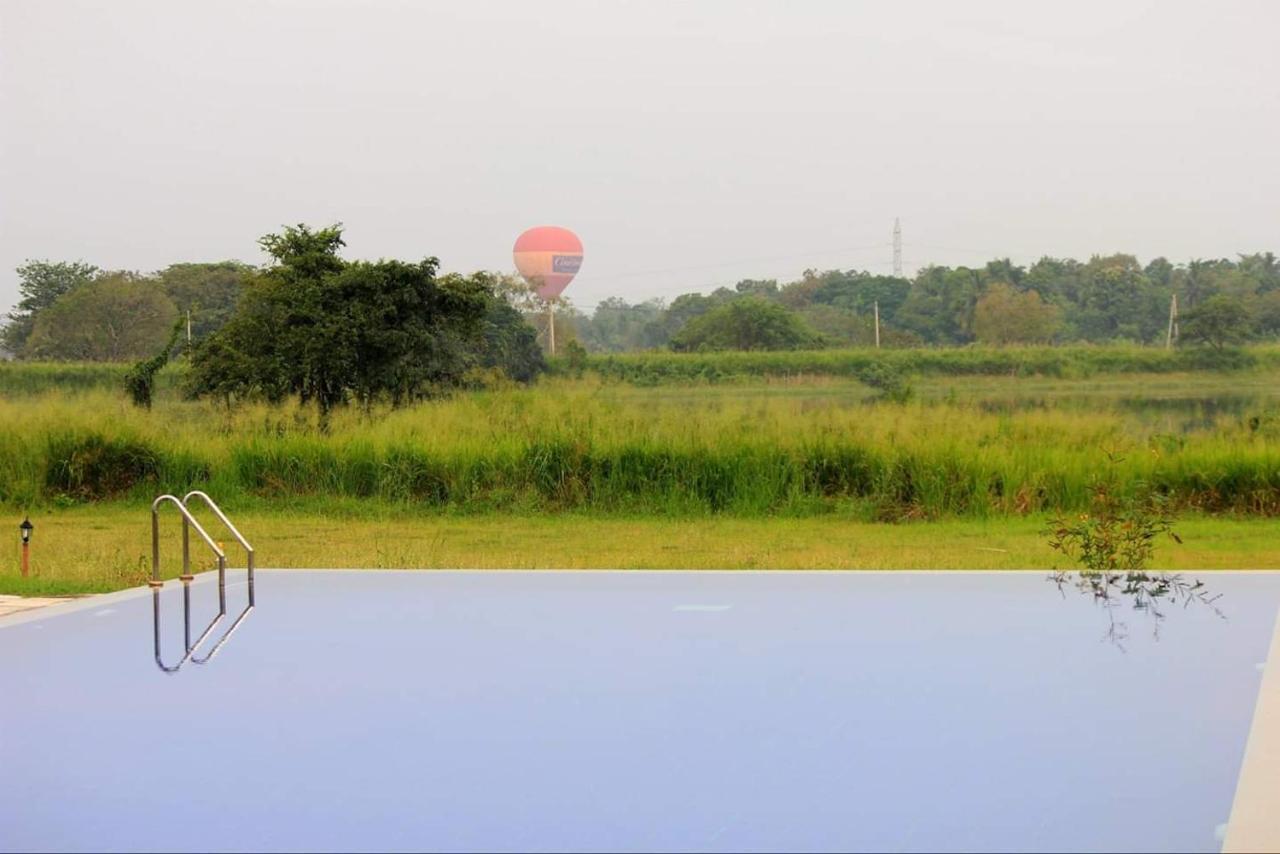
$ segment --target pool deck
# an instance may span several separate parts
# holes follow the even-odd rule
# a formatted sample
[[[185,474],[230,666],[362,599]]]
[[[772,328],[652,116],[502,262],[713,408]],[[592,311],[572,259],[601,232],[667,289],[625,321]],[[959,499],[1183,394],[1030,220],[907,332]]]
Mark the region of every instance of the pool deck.
[[[1278,615],[1276,628],[1270,648],[1230,817],[1223,852],[1280,852],[1280,615]]]
[[[70,598],[62,597],[26,597],[14,595],[0,595],[0,618],[70,601]]]

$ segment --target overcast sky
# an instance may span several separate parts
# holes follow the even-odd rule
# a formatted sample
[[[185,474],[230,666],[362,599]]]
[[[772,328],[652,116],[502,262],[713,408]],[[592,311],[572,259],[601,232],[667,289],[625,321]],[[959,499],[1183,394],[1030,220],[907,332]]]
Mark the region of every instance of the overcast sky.
[[[153,270],[178,261],[236,258],[259,263],[255,238],[285,223],[345,223],[349,257],[440,257],[445,270],[512,269],[510,245],[525,226],[556,223],[577,231],[585,245],[585,264],[565,296],[585,308],[608,296],[667,296],[751,277],[796,277],[805,267],[890,270],[892,219],[902,217],[907,270],[929,263],[977,263],[1000,253],[1026,263],[1044,254],[1079,257],[1116,251],[1184,260],[1280,247],[1280,2],[929,3],[879,2],[474,2],[71,2],[0,0],[0,306],[16,299],[15,266],[25,258],[84,259],[102,267]]]

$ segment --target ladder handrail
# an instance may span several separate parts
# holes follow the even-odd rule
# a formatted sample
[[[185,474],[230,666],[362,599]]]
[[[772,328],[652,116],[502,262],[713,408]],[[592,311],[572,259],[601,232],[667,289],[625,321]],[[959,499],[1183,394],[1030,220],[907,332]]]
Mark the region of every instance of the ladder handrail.
[[[191,659],[194,663],[203,665],[213,659],[231,636],[239,627],[255,607],[255,553],[252,546],[208,494],[200,490],[192,490],[181,499],[185,510],[188,503],[194,498],[200,499],[225,527],[246,552],[247,566],[247,605],[206,655],[202,657],[192,654]],[[224,577],[220,575],[219,597],[221,613],[226,614],[226,598]],[[203,638],[193,646],[192,653],[203,642]]]
[[[245,549],[248,557],[248,566],[250,573],[253,569],[254,555],[254,549],[215,502],[204,492],[200,490],[191,490],[181,500],[184,509],[190,509],[186,506],[193,497],[201,499],[212,513],[218,518],[232,535],[235,540]]]
[[[225,561],[225,552],[210,536],[190,512],[180,498],[170,494],[163,494],[155,499],[151,506],[153,529],[152,574],[153,580],[159,581],[159,525],[158,518],[160,505],[165,502],[170,502],[177,507],[185,522],[193,527],[220,560]],[[184,548],[184,574],[189,568],[189,555]]]
[[[154,655],[156,664],[166,673],[174,673],[193,656],[194,652],[209,636],[215,627],[226,616],[225,599],[225,580],[226,562],[225,553],[192,515],[182,501],[173,495],[163,494],[155,499],[151,504],[152,526],[152,578],[147,582],[153,593],[154,632]],[[162,659],[159,630],[160,612],[159,596],[165,582],[160,578],[159,509],[164,503],[173,503],[183,518],[183,561],[182,572],[179,578],[183,585],[184,607],[184,638],[186,650],[182,658],[176,665],[166,666]],[[189,531],[192,526],[217,557],[219,578],[219,611],[195,642],[191,643],[190,620],[190,584],[194,577],[190,571]]]

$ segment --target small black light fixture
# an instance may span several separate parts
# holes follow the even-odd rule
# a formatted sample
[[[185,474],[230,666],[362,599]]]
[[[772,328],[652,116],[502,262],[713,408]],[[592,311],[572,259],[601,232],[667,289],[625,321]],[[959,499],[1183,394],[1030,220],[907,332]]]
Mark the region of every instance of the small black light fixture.
[[[22,547],[21,560],[21,576],[24,578],[28,577],[30,569],[29,544],[32,531],[34,527],[30,521],[29,516],[25,516],[23,521],[19,526],[21,534]]]

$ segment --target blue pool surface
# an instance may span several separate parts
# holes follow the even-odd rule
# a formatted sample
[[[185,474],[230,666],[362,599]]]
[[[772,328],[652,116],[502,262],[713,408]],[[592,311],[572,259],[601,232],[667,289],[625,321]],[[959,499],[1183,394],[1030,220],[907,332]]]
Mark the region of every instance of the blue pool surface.
[[[74,611],[0,622],[0,850],[906,850],[1217,850],[1231,803],[1280,598],[1280,574],[1203,573],[1216,603],[1164,604],[1162,618],[1126,603],[1110,609],[1070,585],[1061,590],[1042,573],[859,573],[259,571],[256,608],[213,661],[163,674],[152,658],[152,596],[146,591],[91,601]],[[172,581],[161,595],[165,659],[181,657],[181,592]],[[191,589],[199,629],[216,609],[216,584],[203,575]],[[228,623],[244,598],[243,573],[232,573]]]

